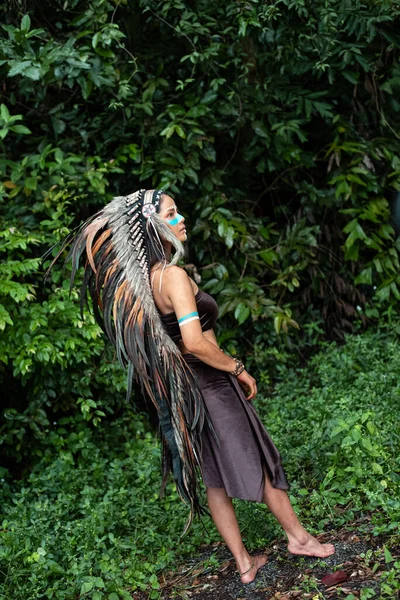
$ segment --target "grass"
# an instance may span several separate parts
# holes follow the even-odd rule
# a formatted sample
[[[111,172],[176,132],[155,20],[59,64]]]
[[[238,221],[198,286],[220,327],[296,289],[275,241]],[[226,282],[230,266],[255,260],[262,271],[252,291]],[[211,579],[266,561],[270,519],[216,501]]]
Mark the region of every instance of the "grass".
[[[186,537],[181,537],[188,510],[179,499],[172,483],[168,485],[165,497],[159,500],[160,468],[160,450],[158,442],[141,417],[128,410],[121,419],[90,428],[84,420],[61,419],[50,434],[47,452],[24,482],[11,482],[4,470],[1,494],[0,571],[0,599],[5,600],[52,598],[60,599],[87,598],[93,600],[130,598],[134,590],[145,590],[151,599],[160,596],[158,575],[162,569],[173,567],[186,556],[195,554],[201,544],[215,542],[219,538],[211,521],[196,522]],[[291,486],[290,497],[302,521],[314,532],[341,526],[366,513],[370,514],[374,534],[388,536],[387,548],[399,543],[400,504],[399,485],[400,447],[397,414],[400,392],[400,353],[394,332],[384,330],[349,337],[345,346],[326,345],[305,369],[287,368],[272,393],[256,400],[259,413],[281,453]],[[248,547],[253,548],[268,544],[281,530],[263,505],[236,501],[238,512]],[[393,566],[393,581],[398,580],[398,568]]]

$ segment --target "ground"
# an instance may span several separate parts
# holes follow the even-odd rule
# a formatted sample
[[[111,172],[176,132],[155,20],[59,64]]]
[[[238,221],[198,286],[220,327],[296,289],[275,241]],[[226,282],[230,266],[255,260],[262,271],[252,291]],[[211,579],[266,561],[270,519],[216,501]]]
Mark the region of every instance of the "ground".
[[[365,532],[365,527],[360,535],[354,527],[316,536],[322,542],[331,542],[335,545],[336,553],[325,560],[291,555],[287,551],[284,539],[277,540],[268,549],[262,548],[254,552],[268,554],[269,559],[266,565],[260,570],[254,582],[246,585],[242,584],[228,550],[222,542],[209,546],[202,547],[199,554],[178,567],[177,571],[164,573],[160,578],[161,590],[160,600],[180,599],[185,600],[273,600],[310,599],[345,600],[379,598],[382,578],[390,566],[390,562],[385,554],[385,540]],[[137,592],[132,594],[135,600],[147,600],[148,594]],[[392,548],[390,557],[399,560],[400,548]],[[394,592],[393,600],[400,599],[399,595]]]

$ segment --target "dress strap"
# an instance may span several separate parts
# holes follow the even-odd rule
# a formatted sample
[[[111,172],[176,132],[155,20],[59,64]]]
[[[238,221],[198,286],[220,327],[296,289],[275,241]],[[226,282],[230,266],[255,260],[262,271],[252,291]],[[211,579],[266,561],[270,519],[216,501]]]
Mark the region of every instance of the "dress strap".
[[[159,292],[161,292],[162,279],[163,273],[166,267],[167,267],[167,263],[168,262],[164,261],[160,277],[159,286]],[[153,285],[154,279],[157,269],[155,269],[151,278],[151,289],[153,289]],[[161,261],[158,262],[161,263]]]

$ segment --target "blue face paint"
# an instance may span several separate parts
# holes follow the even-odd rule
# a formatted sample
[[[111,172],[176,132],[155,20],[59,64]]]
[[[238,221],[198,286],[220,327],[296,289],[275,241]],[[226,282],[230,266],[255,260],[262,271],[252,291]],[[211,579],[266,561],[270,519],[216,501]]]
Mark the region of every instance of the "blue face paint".
[[[167,222],[171,225],[177,225],[183,218],[183,216],[179,214],[177,214],[177,216],[173,219],[167,219]]]

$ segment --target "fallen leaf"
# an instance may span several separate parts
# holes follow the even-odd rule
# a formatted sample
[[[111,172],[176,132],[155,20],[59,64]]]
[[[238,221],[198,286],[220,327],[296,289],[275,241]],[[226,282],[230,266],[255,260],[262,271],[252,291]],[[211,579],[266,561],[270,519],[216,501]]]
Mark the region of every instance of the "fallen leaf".
[[[232,563],[232,559],[229,559],[220,565],[219,571],[222,572],[226,570],[231,564]]]
[[[321,579],[321,583],[326,586],[329,587],[345,581],[348,579],[348,574],[344,571],[340,570],[326,575]]]

